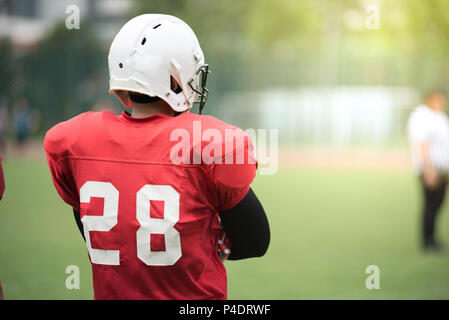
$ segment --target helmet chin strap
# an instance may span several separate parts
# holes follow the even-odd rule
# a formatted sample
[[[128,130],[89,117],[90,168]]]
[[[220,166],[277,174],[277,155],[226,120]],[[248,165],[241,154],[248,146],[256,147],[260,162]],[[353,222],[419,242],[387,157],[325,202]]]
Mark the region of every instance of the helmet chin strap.
[[[198,94],[198,95],[200,99],[199,101],[195,101],[194,103],[199,103],[199,114],[202,114],[203,109],[206,102],[209,94],[209,90],[206,87],[207,79],[208,75],[211,71],[210,72],[209,67],[206,63],[200,67],[196,73],[197,75],[200,74],[200,83],[199,87],[200,90],[195,89],[192,84],[193,80],[193,79],[188,82],[188,84],[193,91]]]

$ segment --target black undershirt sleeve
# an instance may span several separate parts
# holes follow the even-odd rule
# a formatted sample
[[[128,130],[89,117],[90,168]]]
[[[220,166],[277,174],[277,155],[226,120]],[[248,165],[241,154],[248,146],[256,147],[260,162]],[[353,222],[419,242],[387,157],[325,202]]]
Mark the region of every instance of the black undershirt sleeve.
[[[237,260],[255,257],[260,257],[264,255],[268,248],[270,240],[270,230],[268,220],[261,204],[257,197],[251,188],[250,188],[247,194],[242,201],[232,208],[219,213],[220,219],[224,230],[231,244],[231,253],[227,260]]]
[[[231,244],[231,253],[227,260],[237,260],[255,257],[259,257],[264,255],[268,248],[270,240],[270,230],[268,220],[261,204],[257,197],[251,188],[250,188],[247,194],[237,205],[232,208],[219,213],[220,219],[224,230]],[[75,220],[79,230],[84,240],[85,238],[83,227],[80,217],[80,213],[73,208]]]
[[[80,219],[80,213],[74,209],[73,208],[74,217],[79,230],[84,240],[85,240],[84,230],[83,227],[82,223]]]

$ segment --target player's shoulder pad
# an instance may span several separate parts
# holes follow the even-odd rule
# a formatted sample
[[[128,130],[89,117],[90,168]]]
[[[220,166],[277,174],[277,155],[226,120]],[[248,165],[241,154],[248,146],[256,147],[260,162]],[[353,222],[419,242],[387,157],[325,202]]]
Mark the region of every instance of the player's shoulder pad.
[[[80,132],[81,124],[87,117],[92,116],[93,112],[85,112],[70,119],[66,121],[57,124],[47,131],[44,141],[44,148],[47,154],[56,160],[57,159],[68,155],[70,148],[75,142]]]
[[[196,123],[196,127],[200,126],[203,144],[221,144],[226,150],[222,151],[227,153],[230,150],[236,151],[236,149],[253,149],[253,141],[248,133],[236,126],[229,124],[210,115],[202,115],[187,113],[185,119],[189,122],[188,126],[193,127]],[[216,135],[220,135],[220,139],[215,139]],[[236,141],[243,142],[241,143],[236,143]]]
[[[191,114],[189,117],[192,122],[198,121],[201,125],[201,137],[202,141],[203,159],[207,158],[209,162],[213,162],[216,164],[227,163],[255,165],[257,169],[257,163],[254,152],[254,146],[250,135],[243,130],[235,126],[231,125],[212,116],[207,116],[195,114]],[[210,150],[214,150],[212,154]]]
[[[249,138],[249,135],[243,130],[236,126],[232,125],[220,120],[213,116],[207,115],[203,115],[188,113],[185,118],[190,123],[186,125],[188,125],[192,128],[194,124],[199,124],[201,131],[202,135],[209,135],[214,134],[210,131],[219,131],[223,138],[222,142],[225,144],[225,137],[232,137],[236,138],[241,137]]]

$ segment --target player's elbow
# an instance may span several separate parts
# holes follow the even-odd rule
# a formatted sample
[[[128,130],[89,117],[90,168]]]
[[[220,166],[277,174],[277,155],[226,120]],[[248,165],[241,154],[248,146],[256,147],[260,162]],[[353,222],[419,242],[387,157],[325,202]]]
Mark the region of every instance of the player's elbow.
[[[267,226],[265,230],[264,230],[263,234],[259,235],[258,239],[254,242],[252,250],[253,254],[253,257],[261,257],[265,255],[268,249],[270,242],[270,232],[267,224]]]
[[[265,220],[265,223],[259,226],[257,234],[253,234],[253,238],[248,241],[249,243],[249,248],[248,252],[250,253],[251,257],[261,257],[265,255],[268,249],[270,242],[270,231],[269,227],[268,222],[269,221]]]
[[[261,257],[265,255],[268,249],[270,242],[270,233],[268,224],[265,229],[260,232],[256,234],[252,233],[250,237],[242,238],[237,241],[231,241],[231,254],[228,259],[231,260],[239,260],[251,258],[257,258]]]
[[[268,235],[264,237],[264,238],[261,242],[256,251],[256,253],[255,257],[261,257],[265,255],[269,247],[270,241],[270,234],[268,229]]]
[[[249,258],[261,257],[265,255],[268,249],[270,242],[270,229],[267,217],[262,206],[251,188],[242,201],[234,207],[220,214],[222,225],[225,232],[229,238],[231,245],[231,254],[228,259],[233,260],[237,260]]]

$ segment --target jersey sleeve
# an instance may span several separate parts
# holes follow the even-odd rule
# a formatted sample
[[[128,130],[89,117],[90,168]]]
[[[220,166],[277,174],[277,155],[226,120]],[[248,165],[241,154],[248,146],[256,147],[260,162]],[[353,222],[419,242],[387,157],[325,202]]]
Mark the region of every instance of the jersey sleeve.
[[[4,175],[2,165],[2,158],[0,158],[0,200],[2,199],[5,189]]]
[[[60,197],[68,204],[78,211],[80,210],[79,196],[69,163],[68,158],[70,154],[69,149],[73,136],[76,131],[71,124],[67,122],[63,122],[54,127],[47,132],[44,142],[44,147],[47,156],[47,160],[54,185]]]
[[[218,197],[218,211],[221,212],[229,209],[235,206],[245,197],[256,174],[257,164],[254,154],[254,148],[251,138],[242,130],[236,128],[236,134],[233,139],[227,139],[223,146],[224,151],[221,163],[215,163],[213,170],[213,181]]]

